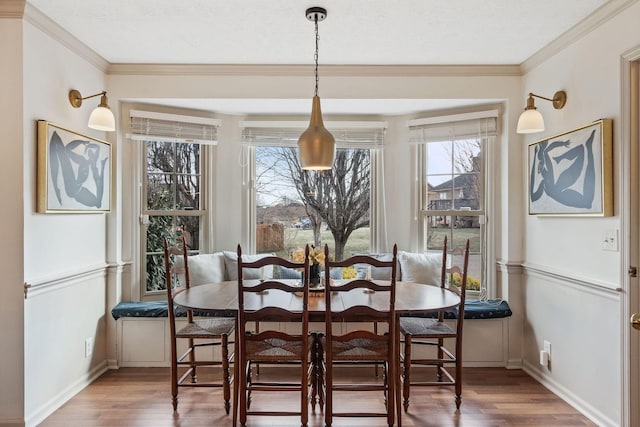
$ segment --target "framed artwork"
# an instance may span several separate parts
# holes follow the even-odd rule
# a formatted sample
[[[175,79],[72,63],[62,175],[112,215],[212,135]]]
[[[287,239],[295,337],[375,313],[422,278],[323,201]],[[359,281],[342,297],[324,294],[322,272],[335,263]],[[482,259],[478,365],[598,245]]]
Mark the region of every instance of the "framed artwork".
[[[569,215],[592,216],[611,216],[613,212],[612,175],[612,119],[603,119],[576,129],[532,143],[528,146],[528,172],[529,190],[528,195],[529,215]]]
[[[46,213],[92,213],[109,212],[111,208],[111,145],[107,142],[66,129],[41,119],[38,123],[37,186],[37,212]]]

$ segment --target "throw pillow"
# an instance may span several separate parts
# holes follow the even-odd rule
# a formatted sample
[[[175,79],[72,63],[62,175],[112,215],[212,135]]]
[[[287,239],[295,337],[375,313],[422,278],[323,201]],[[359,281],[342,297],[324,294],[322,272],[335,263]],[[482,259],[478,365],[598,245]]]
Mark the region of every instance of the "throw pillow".
[[[225,267],[223,254],[220,252],[211,254],[202,254],[192,255],[188,257],[188,261],[190,277],[190,285],[195,286],[207,283],[214,283],[224,281],[224,271]],[[176,271],[184,271],[184,262],[182,256],[176,256],[175,263],[175,267]],[[185,273],[178,274],[178,280],[181,285],[185,285]]]
[[[233,281],[238,279],[238,274],[237,253],[229,251],[223,251],[225,266],[229,280]],[[263,267],[264,272],[261,275],[260,269],[244,269],[243,274],[244,279],[248,280],[261,278],[265,279],[273,277],[273,265]],[[243,255],[243,259],[248,262],[255,261],[266,256],[273,256],[273,253],[264,253],[266,254],[247,255]]]
[[[373,267],[366,264],[355,264],[356,272],[356,278],[361,279],[365,279],[368,268],[371,268],[371,280],[391,280],[391,267]],[[364,255],[372,257],[382,261],[391,261],[394,256],[390,253],[382,253],[380,254],[356,254],[359,255]],[[396,267],[396,280],[400,280],[400,268],[399,263]]]
[[[398,256],[400,264],[402,279],[405,282],[412,282],[440,286],[442,263],[442,253],[414,253],[399,251]]]

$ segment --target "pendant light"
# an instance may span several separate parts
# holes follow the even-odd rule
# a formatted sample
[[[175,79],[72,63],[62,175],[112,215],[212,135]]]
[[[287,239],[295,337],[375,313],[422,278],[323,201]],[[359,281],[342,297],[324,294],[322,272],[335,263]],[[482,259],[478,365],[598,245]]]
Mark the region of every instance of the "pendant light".
[[[298,142],[299,156],[302,169],[307,170],[328,170],[332,168],[335,155],[335,140],[332,134],[324,127],[323,122],[320,103],[320,99],[318,95],[318,46],[319,42],[318,27],[318,22],[324,20],[327,15],[326,9],[319,7],[312,7],[306,10],[306,15],[307,19],[313,21],[315,25],[315,40],[316,46],[314,58],[315,62],[315,91],[312,103],[312,108],[309,126],[300,136]]]

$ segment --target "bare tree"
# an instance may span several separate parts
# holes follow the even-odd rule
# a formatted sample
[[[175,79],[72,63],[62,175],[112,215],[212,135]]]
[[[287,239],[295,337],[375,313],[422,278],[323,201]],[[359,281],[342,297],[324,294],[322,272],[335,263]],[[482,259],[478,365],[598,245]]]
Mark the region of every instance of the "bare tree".
[[[481,195],[481,186],[480,179],[481,165],[480,156],[482,143],[480,139],[458,140],[453,145],[453,153],[449,154],[453,156],[453,165],[455,173],[468,174],[469,179],[465,179],[466,187],[464,190],[466,199],[475,200],[479,203]]]
[[[335,248],[335,259],[343,259],[345,245],[353,231],[369,225],[370,199],[370,155],[369,150],[359,149],[342,149],[337,151],[332,170],[319,172],[305,171],[301,168],[296,148],[284,148],[281,152],[290,173],[290,179],[304,204],[305,204],[314,228],[314,238],[316,244],[322,244],[319,240],[320,224],[319,217],[326,223],[334,238]]]

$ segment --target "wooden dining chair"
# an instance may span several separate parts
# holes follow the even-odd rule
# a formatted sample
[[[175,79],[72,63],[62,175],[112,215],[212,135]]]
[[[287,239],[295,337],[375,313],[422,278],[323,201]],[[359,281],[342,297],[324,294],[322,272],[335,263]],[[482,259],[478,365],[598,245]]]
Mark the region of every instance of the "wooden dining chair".
[[[240,245],[238,245],[238,318],[239,354],[236,359],[239,364],[239,376],[237,384],[239,388],[239,421],[242,426],[246,425],[248,416],[300,416],[302,426],[307,426],[309,401],[313,398],[313,387],[315,383],[312,361],[313,338],[309,335],[309,245],[305,250],[304,261],[298,263],[275,256],[269,256],[250,262],[244,262]],[[298,409],[293,406],[278,410],[274,408],[251,410],[254,394],[262,392],[271,392],[280,393],[289,391],[300,392],[300,401]],[[304,272],[301,285],[298,280],[284,280],[268,278],[264,280],[244,280],[243,273],[244,269],[259,269],[269,265],[276,265],[293,269],[300,269]],[[299,367],[299,378],[293,381],[265,380],[265,368],[273,365],[294,365]],[[302,330],[298,333],[291,333],[268,328],[272,322],[296,323]],[[259,332],[249,330],[259,321],[262,326]],[[258,376],[252,368],[258,364],[263,368]],[[301,294],[302,299],[294,298],[295,293]],[[271,405],[266,401],[265,406]]]
[[[183,387],[222,387],[226,414],[230,412],[230,363],[233,358],[228,349],[229,337],[234,335],[235,319],[231,318],[213,317],[200,318],[195,315],[192,310],[186,309],[186,324],[182,325],[182,318],[176,319],[176,311],[173,300],[176,295],[190,288],[190,281],[187,244],[182,236],[179,247],[170,246],[165,238],[164,243],[164,255],[171,350],[171,367],[170,371],[172,403],[175,412],[178,408],[178,388]],[[200,381],[198,377],[204,368],[211,368],[215,370],[221,370],[221,380],[212,376],[205,381]],[[184,286],[174,286],[173,276],[178,274],[184,276]],[[178,272],[175,266],[175,256],[182,256],[182,266]],[[186,350],[179,353],[178,342],[181,347],[186,344]],[[220,351],[219,357],[213,353],[217,347]]]
[[[404,411],[408,412],[411,387],[426,386],[453,386],[455,391],[455,399],[456,409],[460,409],[462,389],[462,346],[464,315],[469,252],[469,239],[463,249],[458,247],[450,252],[452,258],[461,260],[462,265],[454,265],[447,268],[447,240],[445,236],[443,247],[442,260],[441,287],[459,294],[460,300],[455,319],[445,321],[445,311],[438,312],[436,318],[414,317],[400,317],[399,325],[404,345],[402,357],[403,401]],[[412,369],[417,366],[430,367],[434,370],[435,377],[427,380],[419,380],[412,378]],[[420,346],[426,353],[414,356],[414,346]]]
[[[392,260],[382,261],[373,257],[362,255],[357,255],[341,261],[332,261],[329,256],[329,248],[325,245],[325,336],[320,339],[322,354],[320,362],[324,376],[321,385],[320,395],[324,398],[325,426],[332,426],[333,417],[385,417],[389,426],[394,425],[396,378],[396,363],[395,342],[396,322],[395,309],[397,246],[394,244]],[[335,411],[335,392],[354,392],[383,392],[384,410],[358,411]],[[359,279],[334,284],[330,277],[330,269],[336,267],[349,267],[357,264],[391,268],[390,280],[378,281]],[[383,367],[383,377],[379,381],[358,383],[352,382],[338,382],[334,373],[335,368],[343,365],[378,365]],[[371,329],[360,329],[341,331],[341,323],[350,326],[346,319],[357,319],[358,325],[362,322],[374,322],[385,332],[377,333]]]

